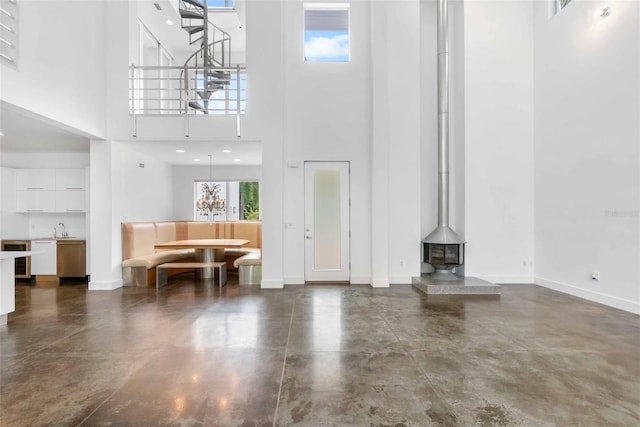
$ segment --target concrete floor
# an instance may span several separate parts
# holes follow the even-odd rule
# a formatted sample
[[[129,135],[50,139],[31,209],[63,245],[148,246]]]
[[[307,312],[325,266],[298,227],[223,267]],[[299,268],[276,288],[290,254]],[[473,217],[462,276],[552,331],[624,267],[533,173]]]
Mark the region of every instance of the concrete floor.
[[[209,283],[194,283],[189,274],[171,280],[162,290],[129,288],[108,292],[86,292],[86,284],[44,289],[17,285],[17,311],[10,316],[8,325],[0,328],[0,426],[72,425],[95,426],[181,425],[186,426],[475,426],[575,426],[640,425],[640,317],[531,285],[503,285],[501,296],[427,296],[405,284],[385,289],[373,289],[368,286],[300,286],[271,291],[231,284],[220,291]]]

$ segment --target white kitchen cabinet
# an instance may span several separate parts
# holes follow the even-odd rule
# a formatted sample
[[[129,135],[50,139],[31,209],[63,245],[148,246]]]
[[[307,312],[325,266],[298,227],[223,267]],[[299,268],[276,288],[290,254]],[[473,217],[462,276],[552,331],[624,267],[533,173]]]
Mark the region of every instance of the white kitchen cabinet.
[[[56,192],[54,191],[40,190],[20,190],[16,192],[16,212],[28,213],[31,212],[55,212],[55,206]]]
[[[15,173],[15,211],[23,213],[52,212],[86,212],[86,169],[17,169]]]
[[[57,275],[57,242],[54,240],[43,240],[41,241],[35,240],[31,242],[31,251],[36,252],[40,252],[42,253],[31,257],[31,275]]]
[[[55,191],[55,208],[56,212],[85,212],[85,191],[81,190],[67,190],[63,191]]]
[[[55,188],[59,191],[63,191],[67,190],[71,191],[86,190],[85,177],[85,169],[56,169],[55,172]]]
[[[55,190],[55,170],[51,169],[18,169],[16,172],[16,190],[22,191],[47,190]]]

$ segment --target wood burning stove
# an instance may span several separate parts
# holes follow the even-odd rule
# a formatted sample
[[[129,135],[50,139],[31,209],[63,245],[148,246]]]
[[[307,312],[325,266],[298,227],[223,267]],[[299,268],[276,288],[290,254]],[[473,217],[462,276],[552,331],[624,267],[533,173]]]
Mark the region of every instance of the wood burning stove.
[[[423,261],[430,264],[436,269],[436,273],[446,273],[450,275],[454,268],[464,264],[464,247],[465,241],[453,230],[449,226],[449,118],[448,110],[449,106],[448,90],[449,86],[448,61],[448,0],[438,0],[437,9],[438,18],[437,23],[438,63],[438,195],[438,226],[422,241]]]

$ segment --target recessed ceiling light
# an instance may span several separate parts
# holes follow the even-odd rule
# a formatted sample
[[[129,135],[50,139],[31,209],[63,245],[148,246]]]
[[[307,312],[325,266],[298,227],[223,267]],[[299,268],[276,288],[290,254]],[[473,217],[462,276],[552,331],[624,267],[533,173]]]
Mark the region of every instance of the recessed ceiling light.
[[[222,150],[223,153],[231,153],[231,150],[227,149]]]
[[[198,158],[194,158],[193,161],[198,162],[201,160]]]
[[[185,151],[181,149],[176,149],[175,151],[178,153],[184,153]]]
[[[0,131],[0,136],[4,136],[4,133]]]
[[[169,19],[168,18],[165,22],[167,25],[172,26],[174,25],[173,21]]]
[[[242,160],[238,158],[237,158],[233,160],[235,161],[233,162],[239,162]]]

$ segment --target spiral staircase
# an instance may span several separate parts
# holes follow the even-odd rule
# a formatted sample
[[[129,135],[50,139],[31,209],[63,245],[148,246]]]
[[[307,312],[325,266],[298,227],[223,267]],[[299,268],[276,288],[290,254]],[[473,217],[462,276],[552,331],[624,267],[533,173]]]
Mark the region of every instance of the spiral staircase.
[[[191,75],[181,75],[185,83],[185,95],[186,104],[185,108],[204,114],[209,114],[209,102],[216,91],[226,90],[230,83],[230,72],[226,70],[230,65],[231,38],[229,34],[209,21],[207,0],[179,0],[179,10],[182,28],[189,34],[189,41],[190,45],[199,44],[200,48],[189,57],[184,65],[185,69],[197,70]]]

